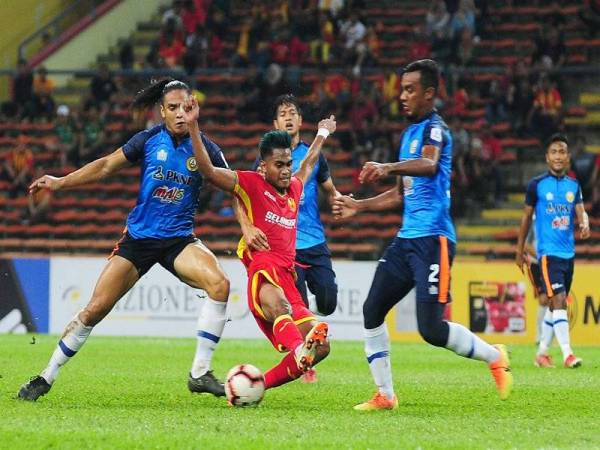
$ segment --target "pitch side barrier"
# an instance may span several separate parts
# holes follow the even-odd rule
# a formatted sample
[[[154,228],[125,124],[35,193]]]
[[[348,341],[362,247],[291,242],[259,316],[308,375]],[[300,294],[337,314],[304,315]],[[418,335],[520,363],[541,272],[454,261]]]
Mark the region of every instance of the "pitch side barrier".
[[[4,274],[0,290],[0,333],[15,333],[32,332],[60,334],[65,324],[88,302],[106,259],[95,257],[52,257],[48,259],[30,259],[24,258],[0,259],[0,273]],[[447,308],[447,316],[494,342],[515,343],[533,343],[535,339],[535,325],[538,306],[530,283],[514,264],[496,262],[476,263],[458,260],[452,270],[452,302]],[[194,337],[198,314],[206,295],[203,291],[188,287],[157,264],[118,303],[112,312],[94,330],[95,335],[177,337]],[[366,298],[377,262],[334,260],[339,288],[338,309],[328,319],[333,340],[362,340],[362,304]],[[576,266],[569,310],[572,342],[576,345],[600,345],[600,286],[597,282],[600,265],[580,263]],[[231,281],[231,293],[227,312],[230,319],[223,336],[233,338],[262,338],[261,334],[248,310],[246,300],[246,272],[239,260],[221,257],[220,261]],[[415,313],[414,290],[387,317],[391,338],[396,341],[419,342]]]

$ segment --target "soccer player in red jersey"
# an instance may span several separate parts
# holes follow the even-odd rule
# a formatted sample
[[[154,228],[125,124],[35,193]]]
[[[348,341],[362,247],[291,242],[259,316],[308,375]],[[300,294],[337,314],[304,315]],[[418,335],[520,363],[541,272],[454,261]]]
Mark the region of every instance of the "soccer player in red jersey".
[[[329,345],[327,338],[328,324],[317,321],[305,304],[295,285],[295,250],[298,207],[304,185],[318,160],[321,147],[327,136],[335,131],[336,125],[334,117],[320,121],[317,135],[297,172],[292,176],[291,138],[286,131],[272,131],[265,134],[259,144],[262,174],[252,171],[234,171],[213,166],[199,133],[198,124],[199,107],[195,98],[189,97],[184,107],[185,111],[184,118],[189,127],[198,170],[206,179],[222,190],[233,193],[241,202],[251,222],[267,236],[270,249],[263,251],[252,249],[242,239],[238,248],[238,255],[246,267],[248,275],[248,298],[249,308],[263,332],[278,351],[287,353],[280,363],[265,373],[266,388],[272,388],[294,380],[329,354]]]

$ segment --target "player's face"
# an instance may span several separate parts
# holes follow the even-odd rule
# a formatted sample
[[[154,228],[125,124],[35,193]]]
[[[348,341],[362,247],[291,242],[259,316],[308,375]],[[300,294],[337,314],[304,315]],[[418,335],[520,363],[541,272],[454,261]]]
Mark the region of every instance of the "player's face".
[[[421,75],[419,71],[418,71],[404,73],[401,81],[402,91],[400,98],[403,110],[409,119],[413,120],[422,117],[431,107],[431,101],[433,100],[434,90],[433,88],[424,89],[420,81]]]
[[[302,122],[302,117],[295,106],[290,104],[285,104],[278,106],[277,115],[273,123],[276,130],[286,131],[292,137],[296,136],[299,132]]]
[[[291,149],[288,148],[284,149],[274,149],[271,155],[260,163],[264,172],[266,181],[275,187],[279,191],[283,193],[289,187],[292,173],[292,162]]]
[[[182,136],[188,132],[188,127],[183,117],[183,104],[189,94],[183,89],[177,89],[166,93],[163,98],[160,109],[162,119],[163,119],[167,128],[173,135]]]
[[[563,142],[553,142],[548,148],[546,154],[546,161],[550,169],[553,173],[560,174],[564,173],[568,170],[570,162],[570,155],[567,144]]]

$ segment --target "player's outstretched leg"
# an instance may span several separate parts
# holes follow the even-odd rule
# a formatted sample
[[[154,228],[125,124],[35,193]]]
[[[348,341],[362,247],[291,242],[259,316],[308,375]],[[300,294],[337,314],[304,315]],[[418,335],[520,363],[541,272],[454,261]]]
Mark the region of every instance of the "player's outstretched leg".
[[[355,410],[365,411],[398,409],[398,399],[394,393],[389,352],[390,348],[389,336],[387,330],[387,326],[384,322],[382,325],[372,329],[364,329],[365,343],[365,350],[371,373],[378,389],[371,399],[363,403],[353,406]]]

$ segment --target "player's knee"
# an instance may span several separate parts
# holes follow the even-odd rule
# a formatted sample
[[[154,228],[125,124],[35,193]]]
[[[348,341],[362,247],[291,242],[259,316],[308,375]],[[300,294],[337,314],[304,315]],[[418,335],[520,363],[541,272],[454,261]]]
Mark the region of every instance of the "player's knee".
[[[418,323],[418,330],[423,339],[428,343],[435,346],[440,347],[444,347],[447,343],[447,333],[444,333],[441,324],[427,323]]]
[[[335,312],[337,305],[337,288],[325,288],[315,296],[317,307],[319,314],[327,316],[332,314]]]
[[[385,315],[375,304],[371,304],[368,300],[363,304],[364,329],[372,329],[376,328],[380,326],[384,323],[385,319]]]
[[[227,301],[229,295],[230,289],[230,280],[225,276],[223,276],[208,283],[204,289],[207,293],[210,298],[217,301]]]

